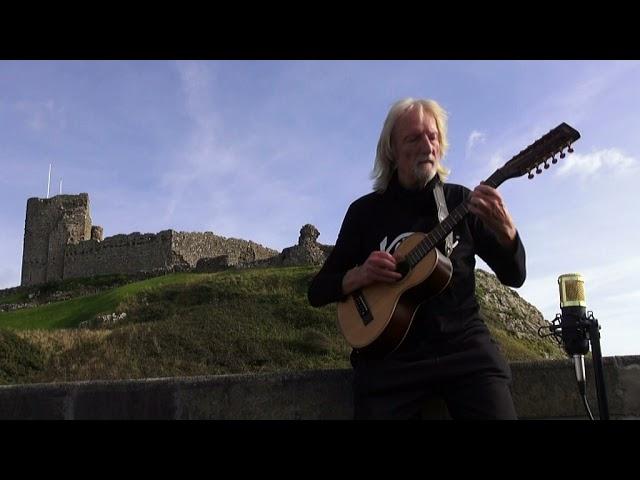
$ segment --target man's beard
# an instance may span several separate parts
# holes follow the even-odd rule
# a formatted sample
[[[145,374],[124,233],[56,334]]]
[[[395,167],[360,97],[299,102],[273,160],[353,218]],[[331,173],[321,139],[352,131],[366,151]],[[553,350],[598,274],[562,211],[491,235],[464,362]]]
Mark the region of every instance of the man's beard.
[[[422,168],[420,164],[416,163],[414,167],[414,173],[416,180],[416,188],[421,189],[425,187],[429,181],[433,179],[437,171],[437,167],[435,163],[430,169],[426,170]]]

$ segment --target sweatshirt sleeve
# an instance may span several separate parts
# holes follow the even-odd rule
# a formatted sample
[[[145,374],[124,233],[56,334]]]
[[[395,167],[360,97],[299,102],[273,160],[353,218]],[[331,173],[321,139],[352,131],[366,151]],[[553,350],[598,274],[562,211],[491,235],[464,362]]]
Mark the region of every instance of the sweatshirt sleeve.
[[[487,264],[494,272],[499,280],[505,285],[516,288],[522,286],[526,278],[526,261],[525,250],[519,233],[516,229],[515,246],[510,249],[505,247],[499,243],[494,233],[486,227],[482,220],[470,212],[468,221],[473,239],[476,252]],[[469,192],[465,192],[466,197]]]
[[[359,232],[358,217],[355,204],[351,204],[343,221],[334,247],[320,270],[310,283],[308,290],[308,299],[310,304],[315,307],[320,307],[333,302],[337,302],[345,297],[342,292],[342,280],[347,271],[357,265],[361,242]]]

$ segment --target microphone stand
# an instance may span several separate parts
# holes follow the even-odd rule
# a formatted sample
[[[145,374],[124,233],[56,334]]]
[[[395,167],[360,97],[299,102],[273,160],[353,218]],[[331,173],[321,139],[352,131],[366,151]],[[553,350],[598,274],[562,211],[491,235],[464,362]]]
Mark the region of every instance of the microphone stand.
[[[600,327],[598,321],[593,316],[593,312],[588,312],[584,320],[588,327],[588,338],[592,346],[592,352],[594,372],[598,404],[600,416],[600,420],[609,420],[609,410],[605,384],[600,341]]]
[[[596,389],[600,420],[610,420],[602,360],[600,341],[600,327],[598,321],[593,317],[593,312],[589,311],[580,318],[579,318],[574,327],[577,334],[590,342],[592,347],[592,355]],[[560,345],[563,345],[562,336],[562,314],[557,314],[551,325],[547,327],[545,326],[538,328],[540,337],[553,336]],[[586,399],[586,392],[583,398],[590,417],[591,416]],[[540,332],[544,329],[548,329],[551,333],[545,335]]]

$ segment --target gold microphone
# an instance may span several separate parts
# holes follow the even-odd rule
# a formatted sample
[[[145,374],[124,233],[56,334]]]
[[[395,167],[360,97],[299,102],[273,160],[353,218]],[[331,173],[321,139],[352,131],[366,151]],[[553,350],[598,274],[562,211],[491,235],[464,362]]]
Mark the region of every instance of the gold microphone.
[[[560,294],[560,307],[581,307],[586,309],[584,282],[582,275],[578,273],[567,274],[561,275],[558,279]]]
[[[566,352],[574,361],[576,376],[581,392],[584,393],[585,383],[585,373],[584,356],[589,350],[589,341],[587,333],[587,328],[583,321],[586,316],[586,303],[583,277],[578,273],[559,275],[558,281],[560,297],[561,319],[561,332],[563,345]]]

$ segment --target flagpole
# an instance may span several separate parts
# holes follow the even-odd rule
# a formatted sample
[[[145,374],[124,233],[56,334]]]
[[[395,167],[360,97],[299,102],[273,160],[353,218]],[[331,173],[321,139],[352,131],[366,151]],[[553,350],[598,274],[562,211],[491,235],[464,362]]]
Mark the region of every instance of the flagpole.
[[[51,164],[50,162],[49,167],[48,181],[47,188],[47,200],[49,197],[50,191],[50,187],[51,169]]]

